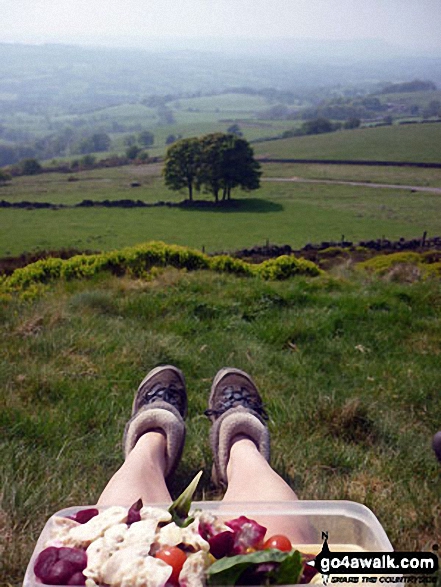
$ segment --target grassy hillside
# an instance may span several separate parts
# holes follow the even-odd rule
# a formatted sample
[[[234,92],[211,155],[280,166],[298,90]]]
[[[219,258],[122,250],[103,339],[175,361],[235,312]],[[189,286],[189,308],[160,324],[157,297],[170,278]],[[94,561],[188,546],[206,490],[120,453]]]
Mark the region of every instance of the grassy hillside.
[[[256,154],[269,157],[292,158],[324,159],[329,160],[336,159],[394,161],[429,162],[441,163],[441,124],[419,124],[406,126],[395,125],[385,127],[357,129],[311,136],[305,136],[255,144],[254,149]]]
[[[94,503],[110,476],[121,463],[121,434],[130,409],[132,395],[146,371],[158,364],[173,363],[185,371],[189,396],[188,438],[181,466],[170,488],[176,496],[199,468],[205,472],[197,498],[219,498],[210,483],[211,455],[206,441],[210,425],[203,415],[211,381],[218,369],[228,364],[250,371],[263,394],[270,416],[273,465],[303,499],[347,499],[364,503],[376,513],[396,550],[426,550],[441,539],[435,519],[439,519],[439,468],[430,449],[430,437],[439,428],[440,398],[439,346],[441,338],[441,293],[438,281],[404,284],[382,281],[346,273],[343,277],[299,278],[277,283],[208,272],[183,273],[165,268],[148,281],[99,276],[92,280],[55,283],[33,302],[13,300],[1,304],[0,378],[4,401],[0,416],[2,435],[0,549],[4,547],[0,584],[19,585],[36,539],[46,519],[56,510],[70,505]]]

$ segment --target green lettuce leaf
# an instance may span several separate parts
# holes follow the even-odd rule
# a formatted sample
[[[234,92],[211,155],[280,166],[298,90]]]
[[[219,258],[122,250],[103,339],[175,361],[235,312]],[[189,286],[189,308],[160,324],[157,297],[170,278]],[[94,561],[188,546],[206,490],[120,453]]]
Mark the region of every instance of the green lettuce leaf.
[[[288,557],[283,560],[277,569],[269,574],[270,584],[283,585],[289,585],[298,583],[303,569],[302,557],[299,551],[293,551],[288,553]]]
[[[295,584],[298,580],[302,570],[301,554],[297,551],[285,552],[275,549],[269,549],[242,555],[238,555],[230,557],[225,557],[215,562],[208,570],[208,585],[235,585],[244,571],[253,566],[263,563],[270,563],[275,562],[280,564],[278,568],[268,574],[268,584]]]

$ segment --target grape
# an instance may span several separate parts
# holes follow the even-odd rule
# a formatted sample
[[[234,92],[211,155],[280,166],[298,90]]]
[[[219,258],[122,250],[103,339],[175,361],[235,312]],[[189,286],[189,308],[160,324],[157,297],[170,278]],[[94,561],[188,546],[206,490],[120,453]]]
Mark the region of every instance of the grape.
[[[82,572],[77,572],[72,575],[72,576],[67,583],[67,585],[81,585],[81,586],[85,585],[86,578],[83,574]]]
[[[34,572],[37,578],[45,584],[54,585],[64,585],[68,584],[77,585],[85,585],[85,579],[81,571],[85,569],[87,565],[87,555],[85,551],[77,548],[61,547],[62,548],[52,547],[48,547],[39,554],[34,565]]]
[[[36,576],[44,582],[46,576],[52,567],[58,559],[58,549],[55,547],[49,547],[42,551],[38,556],[34,565],[34,572]]]
[[[87,555],[85,551],[77,548],[61,547],[58,554],[59,560],[68,560],[74,567],[76,571],[81,571],[85,569],[87,565]]]
[[[75,571],[74,565],[67,560],[58,560],[50,569],[46,575],[46,576],[42,578],[44,583],[52,585],[65,585],[73,575]]]

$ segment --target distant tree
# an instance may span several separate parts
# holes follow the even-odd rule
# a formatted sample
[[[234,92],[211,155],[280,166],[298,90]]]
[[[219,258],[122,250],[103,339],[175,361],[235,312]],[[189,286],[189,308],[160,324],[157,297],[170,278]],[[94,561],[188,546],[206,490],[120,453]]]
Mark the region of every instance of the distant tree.
[[[152,132],[146,130],[139,133],[138,137],[138,141],[142,146],[147,147],[152,146],[154,143],[154,136]]]
[[[360,119],[355,117],[350,117],[344,124],[344,128],[347,129],[352,129],[359,128],[361,123],[361,121]]]
[[[333,124],[329,119],[321,117],[316,118],[305,122],[302,126],[302,130],[304,134],[308,135],[315,134],[319,134],[331,132],[335,130]]]
[[[130,147],[136,144],[137,140],[135,135],[129,135],[124,138],[124,145],[128,147]]]
[[[86,154],[85,156],[81,158],[79,163],[81,167],[93,167],[96,163],[96,157],[90,154]]]
[[[288,107],[283,104],[276,104],[268,109],[261,113],[262,118],[273,120],[281,120],[286,119],[290,112]]]
[[[42,167],[37,160],[33,158],[28,158],[30,159],[25,159],[21,161],[19,165],[20,171],[22,175],[34,175],[42,172]]]
[[[383,123],[387,125],[392,125],[393,123],[393,117],[390,115],[388,115],[383,118]]]
[[[1,185],[11,180],[11,175],[5,171],[1,169],[0,170],[0,185]]]
[[[108,134],[104,132],[97,132],[86,138],[80,141],[78,147],[78,151],[83,154],[89,154],[95,152],[104,152],[109,150],[111,145],[111,140]]]
[[[147,151],[144,150],[140,152],[137,158],[140,161],[144,163],[149,160],[149,155]]]
[[[235,123],[231,125],[227,130],[228,133],[233,134],[239,137],[242,137],[243,135],[242,130],[241,132],[240,126],[236,123]]]
[[[196,138],[186,138],[178,141],[169,147],[166,154],[163,172],[165,183],[171,190],[179,190],[185,188],[188,190],[189,201],[192,201],[201,164],[201,142]]]
[[[108,134],[104,132],[98,132],[93,134],[91,138],[94,148],[94,152],[100,152],[109,151],[111,144],[111,140]]]
[[[129,147],[128,147],[126,151],[126,155],[128,159],[133,160],[137,158],[141,151],[141,148],[137,145],[133,145]]]
[[[432,100],[428,105],[428,106],[424,111],[425,118],[426,117],[433,117],[440,116],[441,114],[441,102],[438,100]]]

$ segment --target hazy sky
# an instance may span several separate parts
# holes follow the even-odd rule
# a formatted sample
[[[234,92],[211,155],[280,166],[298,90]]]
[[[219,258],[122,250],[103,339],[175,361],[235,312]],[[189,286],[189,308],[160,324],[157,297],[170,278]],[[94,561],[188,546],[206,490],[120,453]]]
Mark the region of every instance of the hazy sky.
[[[422,50],[441,49],[441,0],[0,0],[1,27],[0,42],[32,42],[105,43],[138,45],[143,39],[186,39],[198,37],[220,37],[319,39],[382,39],[394,44]]]

